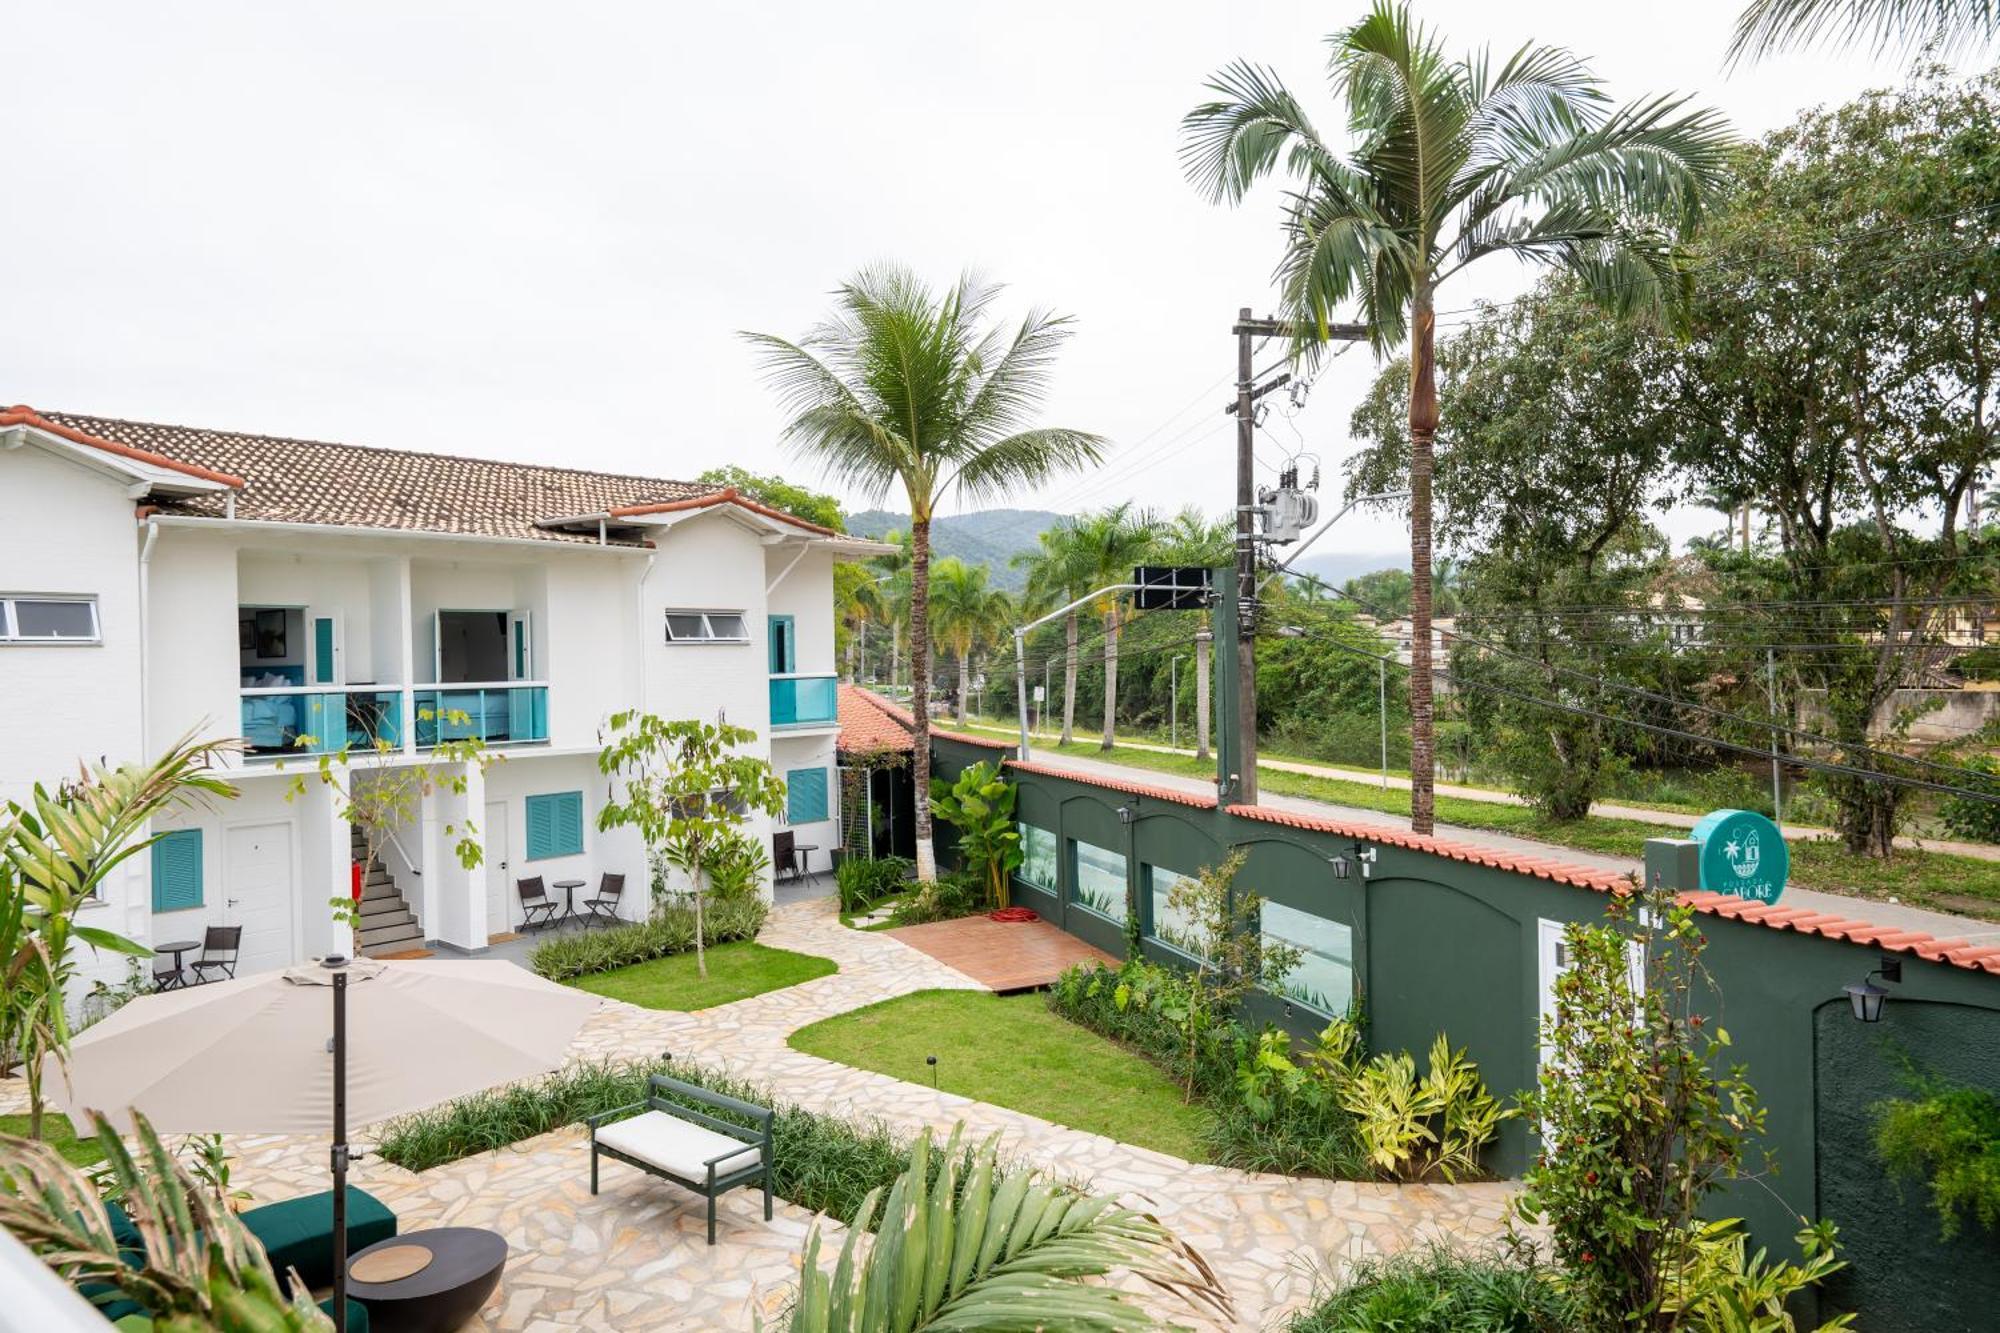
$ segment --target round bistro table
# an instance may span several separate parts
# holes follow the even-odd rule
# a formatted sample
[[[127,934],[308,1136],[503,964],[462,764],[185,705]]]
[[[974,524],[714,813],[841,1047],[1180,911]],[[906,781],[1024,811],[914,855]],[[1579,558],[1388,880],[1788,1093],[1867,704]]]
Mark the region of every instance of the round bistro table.
[[[408,1232],[365,1248],[350,1258],[348,1295],[366,1304],[373,1333],[452,1333],[474,1317],[497,1286],[508,1256],[508,1243],[499,1233],[479,1228],[449,1227]],[[410,1275],[382,1282],[363,1281],[353,1276],[354,1267],[371,1254],[400,1247],[414,1247],[430,1252],[430,1262]]]

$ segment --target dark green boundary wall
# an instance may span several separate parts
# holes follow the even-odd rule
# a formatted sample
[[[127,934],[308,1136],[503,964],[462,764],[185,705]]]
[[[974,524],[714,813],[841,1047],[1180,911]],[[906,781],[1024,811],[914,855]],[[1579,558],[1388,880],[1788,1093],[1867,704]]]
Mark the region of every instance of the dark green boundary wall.
[[[1724,1024],[1769,1114],[1764,1144],[1776,1155],[1777,1173],[1729,1186],[1710,1212],[1747,1219],[1756,1244],[1790,1254],[1798,1216],[1829,1216],[1838,1223],[1850,1269],[1830,1283],[1828,1309],[1859,1309],[1868,1329],[2000,1328],[2000,1240],[1972,1225],[1950,1244],[1942,1241],[1921,1184],[1888,1182],[1872,1150],[1872,1105],[1902,1091],[1898,1050],[1946,1079],[2000,1090],[2000,977],[1902,954],[1903,973],[1875,1026],[1854,1021],[1842,988],[1876,967],[1880,949],[1713,916],[1705,917],[1709,968],[1718,985],[1711,1016]],[[1366,998],[1370,1049],[1424,1052],[1438,1031],[1467,1049],[1496,1095],[1506,1098],[1535,1079],[1539,976],[1539,921],[1594,921],[1603,916],[1604,891],[1336,832],[1288,826],[1075,778],[1016,771],[1018,818],[1056,833],[1060,851],[1071,836],[1127,853],[1128,904],[1145,911],[1138,884],[1147,864],[1190,874],[1240,847],[1248,856],[1239,882],[1266,898],[1343,922],[1353,931],[1356,983]],[[1074,867],[1060,854],[1061,898],[1017,881],[1016,900],[1117,957],[1126,955],[1127,941],[1114,924],[1067,905]],[[1529,1124],[1509,1121],[1488,1163],[1499,1174],[1518,1175],[1534,1149]],[[1323,1022],[1310,1012],[1258,995],[1252,1015],[1309,1037]],[[970,763],[1003,757],[1002,752],[939,738],[937,772],[948,781]],[[1369,877],[1334,878],[1329,858],[1366,846],[1376,853]],[[1165,960],[1174,955],[1148,940],[1141,948]]]

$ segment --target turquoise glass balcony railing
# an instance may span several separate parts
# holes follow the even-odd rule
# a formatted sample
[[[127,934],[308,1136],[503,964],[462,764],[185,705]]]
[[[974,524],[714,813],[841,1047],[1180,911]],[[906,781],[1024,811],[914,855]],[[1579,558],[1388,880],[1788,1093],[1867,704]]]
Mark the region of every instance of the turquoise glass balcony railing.
[[[376,748],[378,744],[399,748],[402,743],[402,694],[401,690],[361,689],[331,689],[323,687],[245,689],[241,692],[240,713],[242,733],[251,756],[276,756],[301,753],[330,753],[346,748],[358,751]]]
[[[834,675],[809,675],[785,674],[772,676],[769,681],[771,726],[775,729],[834,725],[837,721],[837,681]]]
[[[421,686],[414,692],[416,745],[421,748],[434,747],[443,741],[477,739],[488,745],[544,743],[548,740],[547,685],[510,682]]]

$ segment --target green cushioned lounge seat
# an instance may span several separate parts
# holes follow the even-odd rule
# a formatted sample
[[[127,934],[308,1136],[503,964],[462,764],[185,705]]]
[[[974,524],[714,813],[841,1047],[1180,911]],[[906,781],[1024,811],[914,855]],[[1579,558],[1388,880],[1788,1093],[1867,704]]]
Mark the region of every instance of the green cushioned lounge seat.
[[[332,1191],[327,1191],[247,1210],[239,1216],[246,1228],[264,1245],[272,1267],[282,1283],[288,1269],[296,1268],[308,1287],[330,1286],[334,1273],[333,1254]],[[347,1187],[348,1254],[397,1235],[397,1218],[386,1206],[359,1187]]]

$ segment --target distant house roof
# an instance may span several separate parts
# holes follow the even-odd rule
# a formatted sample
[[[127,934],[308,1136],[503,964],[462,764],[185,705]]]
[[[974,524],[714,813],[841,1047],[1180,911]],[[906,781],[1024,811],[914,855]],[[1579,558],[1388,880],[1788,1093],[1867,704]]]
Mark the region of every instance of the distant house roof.
[[[451,534],[568,543],[599,543],[597,524],[573,519],[562,526],[550,526],[560,515],[605,519],[607,542],[642,546],[646,537],[629,524],[636,517],[729,504],[819,535],[831,531],[712,484],[144,422],[17,407],[0,412],[0,426],[19,420],[55,431],[69,440],[220,482],[231,489],[207,494],[156,494],[149,502],[162,514]]]
[[[881,695],[854,685],[842,684],[838,691],[838,716],[841,729],[837,744],[840,753],[855,754],[887,750],[913,752],[914,717],[910,712]],[[1012,744],[995,738],[945,730],[932,726],[934,736],[976,746],[999,750],[1012,750]]]

